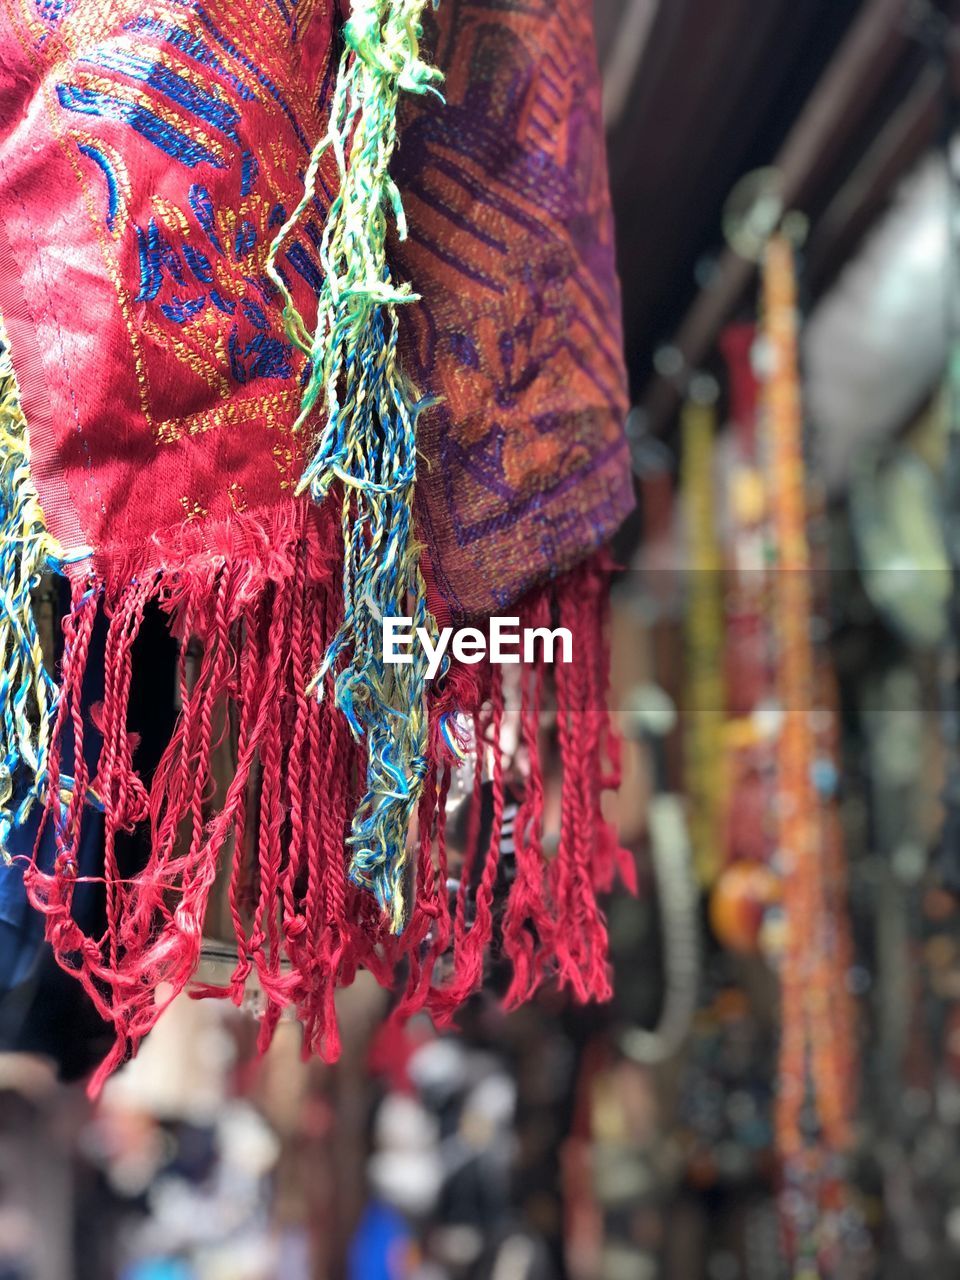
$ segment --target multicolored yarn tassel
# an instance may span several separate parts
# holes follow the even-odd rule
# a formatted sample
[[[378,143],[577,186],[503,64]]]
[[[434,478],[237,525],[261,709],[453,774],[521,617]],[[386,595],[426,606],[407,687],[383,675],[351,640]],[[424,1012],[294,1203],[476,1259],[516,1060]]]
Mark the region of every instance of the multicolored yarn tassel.
[[[322,503],[335,483],[341,487],[344,549],[344,617],[313,682],[320,697],[331,675],[336,699],[356,736],[367,738],[367,786],[351,828],[351,880],[373,891],[397,932],[403,927],[407,829],[426,773],[427,725],[423,705],[427,661],[418,647],[410,664],[385,667],[382,658],[382,621],[385,616],[406,616],[411,597],[414,626],[432,627],[411,534],[416,458],[415,426],[422,407],[397,368],[397,306],[418,300],[408,284],[393,282],[386,256],[389,208],[402,239],[407,232],[399,193],[388,171],[397,136],[397,107],[401,89],[423,95],[441,76],[417,56],[424,0],[358,0],[344,27],[345,47],[332,100],[329,128],[310,158],[303,197],[272,245],[266,269],[284,297],[287,334],[312,360],[295,429],[302,430],[320,406],[327,418],[298,488]],[[325,275],[312,335],[275,265],[277,253],[313,199],[321,161],[329,150],[336,158],[341,187],[330,209],[319,252]]]
[[[0,618],[0,739],[0,853],[6,860],[9,831],[25,821],[35,803],[44,801],[48,759],[58,688],[45,666],[31,597],[45,569],[62,566],[64,554],[47,530],[42,507],[31,473],[29,432],[22,408],[7,335],[0,319],[0,603],[3,609]]]

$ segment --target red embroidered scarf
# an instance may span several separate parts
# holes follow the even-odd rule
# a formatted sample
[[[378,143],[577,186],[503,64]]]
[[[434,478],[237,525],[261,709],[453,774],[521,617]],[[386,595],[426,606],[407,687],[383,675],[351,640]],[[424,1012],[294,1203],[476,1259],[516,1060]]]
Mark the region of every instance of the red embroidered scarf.
[[[547,692],[543,663],[523,670],[516,701],[521,747],[515,760],[501,745],[506,696],[497,668],[456,667],[383,719],[381,743],[409,719],[422,747],[393,761],[328,680],[310,686],[332,639],[345,628],[354,656],[374,643],[352,610],[350,544],[361,560],[371,542],[345,479],[320,503],[296,489],[323,427],[322,401],[307,431],[293,426],[320,363],[291,339],[291,309],[313,325],[324,286],[324,235],[342,202],[336,149],[321,155],[310,200],[268,256],[304,192],[312,151],[329,126],[342,54],[342,20],[333,6],[311,0],[0,0],[0,307],[6,332],[1,384],[7,609],[3,706],[7,822],[40,804],[56,832],[56,865],[30,867],[26,880],[56,953],[119,1031],[109,1071],[156,1021],[158,985],[171,999],[195,974],[211,887],[225,866],[238,962],[226,993],[238,1001],[252,973],[265,993],[264,1043],[286,1004],[297,1007],[309,1049],[336,1054],[333,994],[363,963],[388,983],[403,962],[400,1014],[425,1006],[443,1018],[480,982],[485,951],[496,934],[513,969],[509,1000],[523,999],[550,973],[584,998],[606,992],[604,927],[594,892],[610,884],[617,848],[599,813],[600,792],[616,778],[604,698],[603,573],[590,558],[627,512],[633,499],[621,429],[625,406],[617,292],[589,8],[582,0],[536,3],[447,0],[426,21],[425,46],[444,75],[443,96],[406,97],[391,171],[404,203],[408,236],[389,241],[391,278],[411,282],[420,300],[400,308],[399,367],[416,403],[417,491],[410,537],[437,621],[511,611],[532,624],[569,625],[578,657]],[[136,640],[146,610],[159,604],[181,646],[177,725],[154,777],[142,779],[127,720]],[[467,753],[477,756],[475,792],[492,787],[492,834],[482,849],[468,843],[457,894],[449,898],[445,822],[450,790]],[[91,807],[103,811],[107,929],[94,938],[71,917],[80,827]],[[27,595],[41,568],[53,566],[71,579],[72,598],[56,685],[42,670]],[[546,696],[557,697],[563,776],[559,848],[544,853],[540,713]],[[418,849],[359,850],[355,812],[379,815],[391,803],[389,777],[419,820]],[[82,691],[94,621],[107,616],[105,700],[91,715]],[[505,886],[500,851],[506,777],[523,774],[514,868]],[[116,841],[133,829],[149,831],[149,858],[133,880],[118,875]],[[214,797],[211,760],[224,734],[232,742],[233,775]],[[97,738],[97,768],[84,766],[82,743]],[[374,306],[372,324],[387,344],[390,320]],[[71,762],[62,755],[67,725],[75,741]],[[434,968],[444,953],[453,959],[443,980]]]

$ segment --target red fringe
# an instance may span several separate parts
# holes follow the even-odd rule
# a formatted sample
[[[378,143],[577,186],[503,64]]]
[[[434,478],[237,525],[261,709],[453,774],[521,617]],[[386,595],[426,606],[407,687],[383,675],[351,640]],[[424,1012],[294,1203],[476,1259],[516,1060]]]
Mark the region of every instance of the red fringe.
[[[532,594],[519,607],[522,626],[568,626],[574,642],[571,664],[521,666],[516,709],[498,666],[455,666],[429,691],[430,762],[419,806],[408,926],[394,938],[374,899],[348,882],[346,839],[362,776],[362,753],[330,696],[318,701],[306,688],[341,617],[339,569],[327,552],[336,536],[326,514],[313,512],[270,528],[241,524],[233,552],[228,541],[204,552],[188,528],[189,545],[154,548],[154,566],[117,589],[94,578],[76,583],[67,620],[55,743],[50,759],[51,796],[61,794],[60,740],[68,723],[74,736],[77,777],[48,809],[58,856],[49,874],[34,861],[25,876],[32,901],[45,915],[47,936],[61,965],[77,975],[101,1014],[116,1026],[117,1044],[92,1081],[93,1092],[137,1046],[171,1000],[190,985],[198,966],[211,891],[225,859],[231,862],[226,901],[238,959],[227,987],[190,987],[192,994],[241,1000],[254,974],[265,1004],[259,1046],[265,1049],[285,1008],[292,1007],[303,1026],[303,1052],[334,1060],[340,1050],[334,996],[363,966],[398,992],[393,1018],[400,1023],[423,1009],[444,1024],[481,984],[492,952],[511,969],[504,1004],[513,1008],[550,978],[582,1000],[609,998],[605,921],[597,899],[629,865],[601,813],[601,794],[618,781],[618,748],[606,704],[606,566],[598,560]],[[179,717],[149,788],[135,771],[136,736],[127,729],[135,643],[148,605],[157,602],[180,643]],[[103,808],[106,927],[101,937],[85,936],[71,915],[81,823],[90,797]],[[473,722],[475,777],[465,844],[458,863],[449,845],[447,804],[459,762],[443,732],[452,711]],[[92,713],[103,739],[94,779],[83,766],[81,692],[94,621],[101,606],[108,617],[104,700]],[[544,827],[546,803],[543,720],[553,686],[561,770],[560,829],[553,854]],[[148,828],[150,853],[139,874],[124,880],[117,859],[118,834]],[[212,762],[220,740],[233,729],[234,774],[216,798]],[[507,785],[519,793],[512,860],[504,853],[503,822]],[[520,746],[511,760],[504,750],[504,722],[514,710]],[[484,849],[478,848],[485,785],[493,813]]]

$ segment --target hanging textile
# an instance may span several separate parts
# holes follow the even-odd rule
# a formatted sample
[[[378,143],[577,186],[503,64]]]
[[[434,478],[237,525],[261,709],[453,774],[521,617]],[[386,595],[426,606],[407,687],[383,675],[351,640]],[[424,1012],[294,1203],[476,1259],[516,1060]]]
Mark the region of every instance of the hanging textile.
[[[519,1000],[551,973],[583,999],[606,994],[605,929],[594,891],[612,880],[617,844],[600,817],[600,792],[616,780],[615,747],[605,711],[604,562],[593,558],[633,501],[621,429],[625,403],[612,238],[588,5],[568,0],[533,14],[526,5],[450,1],[425,18],[423,0],[355,0],[341,28],[332,8],[273,0],[96,4],[91,0],[2,0],[0,7],[0,309],[6,325],[0,388],[4,589],[1,835],[39,809],[56,838],[54,867],[31,863],[25,878],[59,962],[76,973],[118,1037],[100,1078],[127,1055],[196,970],[210,889],[225,858],[238,964],[225,994],[238,1001],[253,971],[265,995],[264,1044],[287,1004],[302,1018],[308,1050],[337,1054],[333,992],[364,963],[386,984],[405,963],[404,1013],[426,1005],[443,1018],[478,984],[493,931],[499,833],[479,853],[475,902],[446,900],[444,802],[464,754],[486,765],[503,811],[502,691],[497,667],[454,664],[430,683],[422,660],[388,668],[380,648],[383,616],[411,616],[424,627],[511,610],[526,624],[569,626],[576,660],[554,671],[564,795],[559,850],[543,856],[538,721],[547,672],[542,660],[523,670],[522,751],[528,783],[518,819],[517,875],[496,921]],[[180,644],[177,723],[155,772],[144,778],[127,717],[144,614],[159,607]],[[56,680],[42,666],[29,589],[48,566],[67,577],[72,593]],[[86,934],[73,915],[83,828],[94,809],[103,815],[106,928]],[[83,697],[97,617],[106,617],[103,699],[87,713]],[[212,806],[211,757],[228,724],[237,744],[234,776]],[[118,874],[118,847],[129,832],[149,833],[149,855],[135,876]],[[450,978],[433,982],[436,958],[450,952]],[[62,748],[68,726],[76,744],[71,771]],[[416,812],[420,845],[407,839]]]

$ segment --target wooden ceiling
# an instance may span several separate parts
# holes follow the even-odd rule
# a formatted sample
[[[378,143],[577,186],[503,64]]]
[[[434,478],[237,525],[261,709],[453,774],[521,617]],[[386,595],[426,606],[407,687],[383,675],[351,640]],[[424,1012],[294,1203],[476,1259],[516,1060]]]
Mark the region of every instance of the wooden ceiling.
[[[634,397],[640,400],[651,383],[653,354],[658,345],[672,338],[722,250],[721,215],[725,200],[738,179],[752,169],[771,163],[802,117],[832,60],[857,31],[884,21],[884,39],[867,65],[861,60],[856,92],[826,134],[803,179],[800,205],[815,225],[827,212],[836,215],[837,197],[896,117],[931,59],[924,42],[925,20],[942,8],[956,10],[952,0],[924,3],[917,0],[660,0],[653,10],[653,0],[596,0],[598,44],[602,66],[609,81],[633,7],[634,31],[637,5],[649,5],[652,21],[608,137],[611,183],[618,230],[618,255],[623,289],[626,344]],[[807,284],[821,290],[887,198],[894,182],[932,138],[940,112],[932,100],[921,127],[915,127],[903,155],[892,157],[878,180],[865,186],[826,237],[814,241],[816,275]]]

